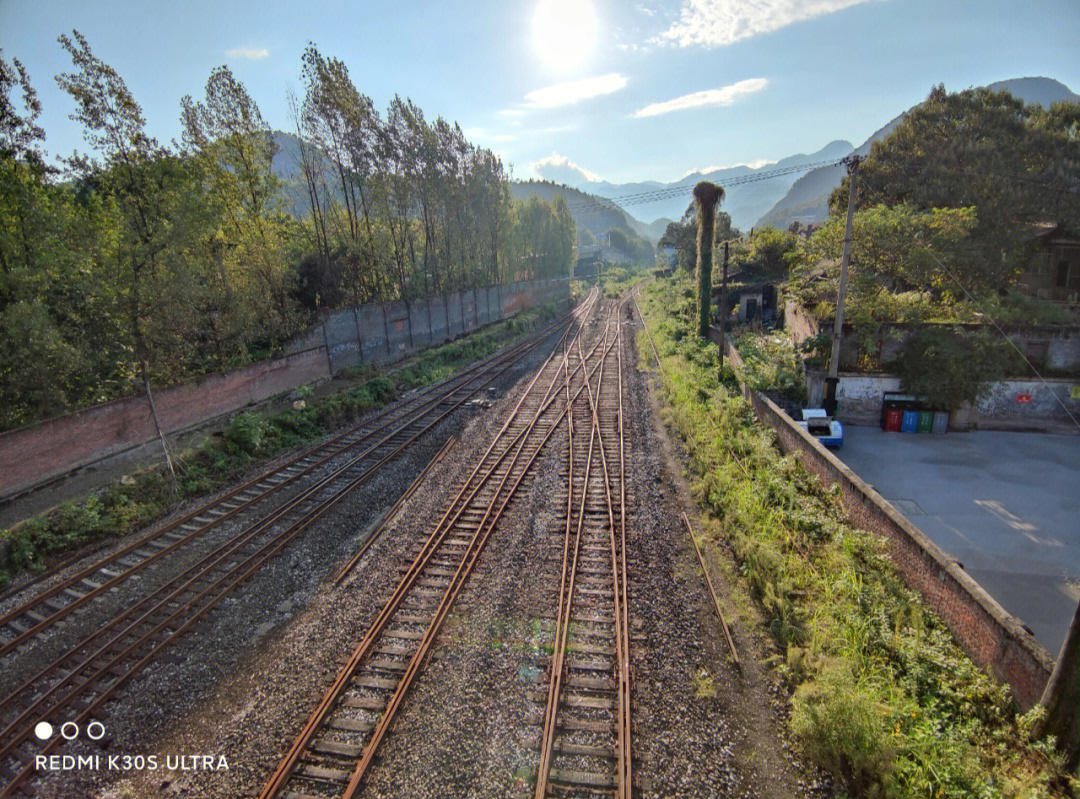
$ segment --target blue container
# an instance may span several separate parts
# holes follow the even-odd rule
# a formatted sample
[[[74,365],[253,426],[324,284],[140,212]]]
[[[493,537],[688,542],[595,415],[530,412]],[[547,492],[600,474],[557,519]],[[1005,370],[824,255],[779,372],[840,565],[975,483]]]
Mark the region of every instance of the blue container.
[[[901,433],[913,433],[917,432],[919,417],[919,411],[904,410],[901,425]]]

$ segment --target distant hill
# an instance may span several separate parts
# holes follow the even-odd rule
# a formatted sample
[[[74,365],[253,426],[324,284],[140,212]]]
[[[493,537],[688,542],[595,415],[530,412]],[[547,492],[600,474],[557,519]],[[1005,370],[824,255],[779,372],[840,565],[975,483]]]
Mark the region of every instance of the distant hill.
[[[1080,102],[1080,96],[1058,81],[1047,77],[1028,77],[995,82],[986,87],[993,91],[1008,91],[1015,97],[1023,100],[1026,105],[1037,104],[1047,108],[1058,102]]]
[[[522,200],[535,195],[548,202],[558,194],[564,194],[572,216],[579,228],[587,229],[595,236],[614,228],[641,235],[655,243],[662,234],[668,220],[658,220],[652,225],[647,225],[633,218],[611,200],[589,194],[578,189],[549,181],[530,180],[526,181],[512,181],[510,185],[512,195],[517,199]],[[652,231],[662,222],[659,234]]]
[[[284,210],[294,216],[302,218],[310,214],[310,202],[304,182],[300,165],[299,140],[295,135],[275,130],[271,135],[278,149],[273,159],[272,168],[282,184],[282,192],[285,206]]]
[[[832,191],[841,184],[845,167],[837,165],[811,170],[795,181],[785,195],[766,213],[757,220],[755,227],[770,225],[779,228],[787,228],[794,220],[806,224],[823,221],[828,215],[828,198]],[[1075,102],[1080,101],[1080,97],[1058,81],[1043,76],[1002,81],[990,84],[986,88],[996,91],[1006,90],[1027,104],[1040,104],[1046,107],[1061,101]],[[874,133],[855,151],[861,155],[868,154],[872,144],[887,137],[906,115],[905,111]]]
[[[626,204],[626,211],[637,220],[655,220],[649,227],[657,225],[662,220],[680,219],[690,204],[692,186],[702,180],[709,180],[722,185],[734,178],[750,177],[775,170],[844,157],[852,151],[852,145],[845,141],[834,141],[815,153],[795,155],[757,167],[742,165],[703,172],[693,172],[676,181],[667,183],[655,181],[615,184],[606,181],[577,183],[577,188],[588,193],[615,200],[653,191],[685,187],[685,193],[669,192],[670,196],[652,202]],[[731,215],[734,226],[747,229],[786,193],[799,175],[791,174],[735,186],[728,187],[720,209]]]

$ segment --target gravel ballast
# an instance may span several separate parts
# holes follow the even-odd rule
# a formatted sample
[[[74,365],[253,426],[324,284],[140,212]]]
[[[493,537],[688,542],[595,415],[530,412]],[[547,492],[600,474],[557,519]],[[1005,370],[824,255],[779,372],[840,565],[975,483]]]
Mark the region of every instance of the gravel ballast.
[[[368,483],[222,605],[212,618],[130,686],[107,720],[109,751],[226,756],[228,770],[63,776],[46,781],[39,795],[123,797],[179,796],[227,798],[256,795],[397,583],[409,545],[427,533],[491,440],[528,381],[518,369],[516,385],[479,415],[454,414],[395,466]],[[684,510],[694,517],[676,446],[666,435],[646,375],[635,368],[634,322],[624,322],[624,341],[633,748],[638,795],[645,797],[792,797],[824,795],[828,787],[798,760],[785,735],[784,700],[762,661],[769,653],[765,639],[733,622],[743,668],[732,662],[679,514]],[[533,473],[509,505],[437,639],[434,654],[414,681],[361,792],[370,797],[508,797],[529,792],[537,762],[544,677],[556,592],[550,583],[560,561],[565,491],[565,425],[550,440]],[[446,439],[457,432],[458,438],[339,589],[326,579],[347,558],[379,513],[397,499]],[[711,575],[723,602],[732,590],[716,572]],[[534,368],[546,354],[538,351],[529,360]]]

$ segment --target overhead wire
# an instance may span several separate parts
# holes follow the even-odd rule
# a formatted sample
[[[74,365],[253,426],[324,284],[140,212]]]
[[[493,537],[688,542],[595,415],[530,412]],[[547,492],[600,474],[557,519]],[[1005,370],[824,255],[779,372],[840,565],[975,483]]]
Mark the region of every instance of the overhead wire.
[[[601,210],[614,210],[612,206],[625,210],[627,206],[644,205],[691,194],[695,185],[687,183],[649,191],[612,197],[583,194],[589,199],[580,199],[566,200],[570,210],[596,209]],[[723,181],[724,188],[752,183],[812,170],[821,167],[840,165],[840,159],[832,159],[739,176]]]

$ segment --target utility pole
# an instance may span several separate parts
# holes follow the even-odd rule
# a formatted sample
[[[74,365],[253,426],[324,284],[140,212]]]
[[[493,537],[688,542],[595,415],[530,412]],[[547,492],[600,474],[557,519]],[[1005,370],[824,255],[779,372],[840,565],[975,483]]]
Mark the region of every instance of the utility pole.
[[[828,416],[835,416],[837,408],[836,400],[843,319],[851,248],[853,220],[857,190],[857,171],[861,158],[857,153],[844,159],[849,176],[849,196],[840,272],[829,372],[826,382],[826,395],[822,406]]]
[[[729,254],[729,242],[725,240],[722,273],[722,279],[720,301],[720,328],[719,357],[720,373],[718,377],[722,380],[724,359],[726,347],[726,321],[728,316],[727,301],[727,289]]]

